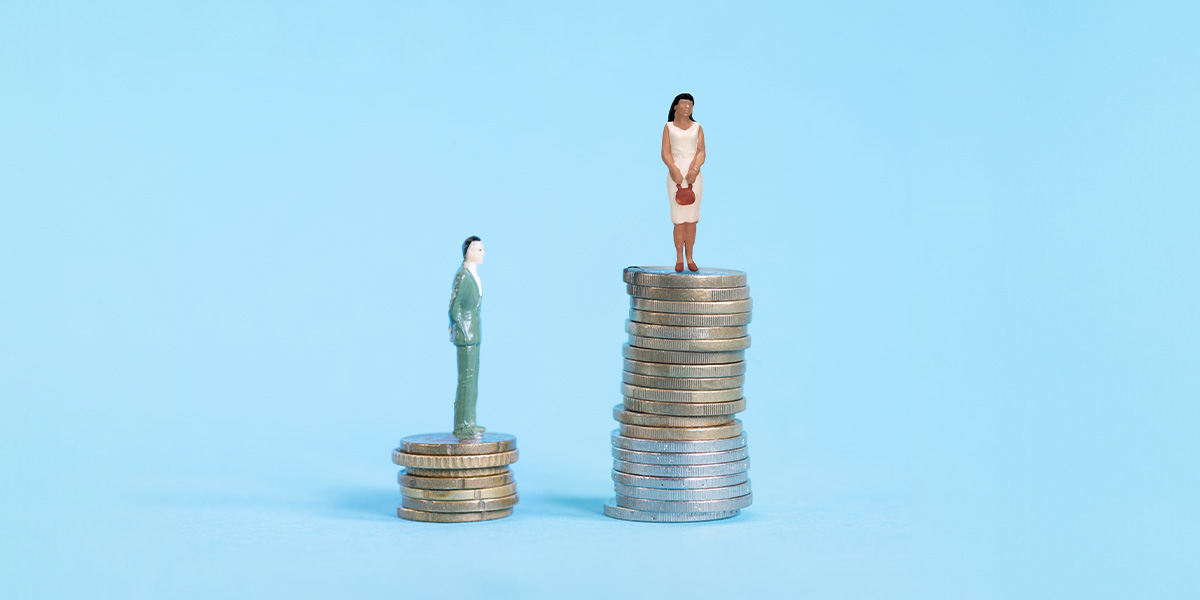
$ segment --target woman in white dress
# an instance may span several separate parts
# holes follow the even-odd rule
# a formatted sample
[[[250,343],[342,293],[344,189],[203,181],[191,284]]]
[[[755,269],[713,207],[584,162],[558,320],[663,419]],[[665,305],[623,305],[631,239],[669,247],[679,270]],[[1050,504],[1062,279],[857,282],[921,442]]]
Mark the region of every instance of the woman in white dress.
[[[676,271],[681,273],[686,258],[688,269],[694,272],[698,270],[692,255],[700,209],[703,181],[700,169],[705,160],[705,144],[703,130],[692,117],[694,99],[689,93],[677,95],[672,103],[663,132],[661,157],[668,168],[668,192],[671,219],[674,226],[673,238],[677,254]],[[681,205],[676,202],[676,193],[682,187],[692,187],[696,201],[689,205]]]

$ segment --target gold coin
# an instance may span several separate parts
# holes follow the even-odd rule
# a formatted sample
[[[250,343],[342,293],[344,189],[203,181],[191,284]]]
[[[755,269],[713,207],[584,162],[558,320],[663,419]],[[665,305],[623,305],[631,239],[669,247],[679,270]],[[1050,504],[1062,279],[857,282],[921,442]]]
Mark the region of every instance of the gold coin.
[[[669,416],[643,413],[626,410],[622,404],[614,406],[613,413],[614,419],[622,423],[653,427],[709,427],[729,424],[734,420],[732,416],[724,415],[702,416]]]
[[[408,467],[405,470],[406,474],[413,476],[435,478],[445,478],[449,479],[464,478],[499,475],[511,472],[508,466],[501,466],[499,467],[491,467],[468,469],[451,469]]]
[[[711,427],[680,428],[666,427],[649,427],[622,423],[619,428],[622,436],[642,439],[674,441],[709,440],[736,437],[742,433],[742,424],[740,420],[735,419],[733,423]]]
[[[401,492],[405,497],[429,500],[477,500],[504,497],[517,493],[515,483],[488,488],[453,490],[428,490],[416,488],[401,487]]]
[[[746,404],[745,398],[727,402],[694,403],[674,402],[662,402],[625,397],[623,401],[624,406],[631,411],[670,416],[698,416],[731,415],[745,410]]]
[[[433,455],[475,455],[505,452],[516,448],[516,437],[508,434],[485,432],[481,437],[461,439],[457,437],[452,433],[434,433],[406,436],[401,440],[399,450],[410,454]]]
[[[401,466],[431,469],[471,469],[504,466],[517,462],[518,458],[518,451],[514,449],[509,451],[496,453],[454,456],[450,455],[432,455],[410,454],[398,448],[393,452],[393,462]]]
[[[506,517],[512,514],[513,508],[499,510],[456,513],[431,512],[411,509],[403,507],[398,507],[398,517],[414,521],[447,523],[485,521]]]
[[[505,468],[505,472],[501,474],[476,477],[433,477],[415,476],[402,469],[398,474],[398,481],[401,486],[418,489],[431,490],[460,490],[489,488],[513,483],[514,479],[513,474]]]
[[[426,500],[407,497],[403,497],[401,507],[432,512],[442,512],[449,513],[489,511],[510,508],[518,503],[518,496],[515,494],[504,497],[474,500]]]

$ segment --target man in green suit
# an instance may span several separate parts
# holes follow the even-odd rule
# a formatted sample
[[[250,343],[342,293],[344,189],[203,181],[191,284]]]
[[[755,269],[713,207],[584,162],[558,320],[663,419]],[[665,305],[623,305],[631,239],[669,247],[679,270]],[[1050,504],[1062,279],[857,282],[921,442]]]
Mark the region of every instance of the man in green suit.
[[[486,429],[476,424],[477,379],[479,365],[480,327],[480,310],[482,291],[477,269],[484,257],[484,250],[481,238],[473,235],[464,241],[462,248],[464,262],[455,276],[449,310],[451,342],[457,347],[458,383],[455,401],[454,434],[461,438],[479,437]]]

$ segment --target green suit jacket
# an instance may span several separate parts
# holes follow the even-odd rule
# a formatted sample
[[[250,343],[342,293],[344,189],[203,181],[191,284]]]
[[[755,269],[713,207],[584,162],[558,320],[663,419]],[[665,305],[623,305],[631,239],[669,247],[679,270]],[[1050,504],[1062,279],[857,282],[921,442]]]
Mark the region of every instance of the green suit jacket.
[[[455,276],[449,309],[450,329],[451,342],[457,346],[479,345],[481,341],[480,322],[480,315],[481,295],[479,287],[471,273],[465,267],[459,269]]]

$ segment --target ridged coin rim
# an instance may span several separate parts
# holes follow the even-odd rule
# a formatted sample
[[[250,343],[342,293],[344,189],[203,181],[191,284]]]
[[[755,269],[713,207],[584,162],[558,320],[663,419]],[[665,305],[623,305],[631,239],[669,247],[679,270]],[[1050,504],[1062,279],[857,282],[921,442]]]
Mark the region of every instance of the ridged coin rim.
[[[745,361],[745,350],[722,352],[692,352],[638,348],[625,343],[622,348],[623,358],[662,364],[697,365],[727,364]]]
[[[425,455],[405,453],[398,448],[393,451],[393,462],[404,467],[412,467],[430,469],[472,469],[505,466],[515,463],[518,459],[518,449],[496,453],[464,455]]]
[[[488,488],[463,489],[451,490],[431,490],[401,486],[401,494],[406,497],[427,500],[454,501],[461,500],[479,500],[504,497],[516,494],[516,483],[510,483],[504,485]]]
[[[732,415],[744,411],[746,407],[746,398],[725,402],[692,403],[686,402],[664,402],[628,397],[623,397],[623,404],[627,409],[638,412],[668,416],[705,416]]]
[[[650,500],[673,501],[693,501],[727,499],[741,496],[751,493],[751,485],[749,479],[745,482],[734,485],[722,487],[690,489],[671,489],[630,486],[614,482],[614,490],[616,494],[632,498],[640,498]]]
[[[734,417],[727,415],[719,415],[688,417],[680,417],[637,412],[626,409],[623,404],[616,404],[613,409],[613,418],[620,423],[653,427],[671,427],[680,428],[709,427],[729,424],[733,422]]]
[[[695,272],[676,272],[673,267],[660,266],[630,266],[623,270],[623,281],[628,284],[645,285],[660,287],[689,288],[707,288],[742,287],[747,285],[747,276],[745,272],[732,269],[714,268],[703,268]]]
[[[623,396],[632,398],[662,402],[697,403],[715,403],[735,401],[743,397],[742,387],[722,390],[708,390],[696,391],[666,390],[632,385],[622,382],[621,391]]]
[[[746,370],[746,361],[708,365],[679,365],[642,361],[625,358],[623,362],[623,370],[642,375],[665,378],[708,378],[731,377],[744,375]]]
[[[674,441],[666,440],[647,440],[622,436],[618,430],[613,430],[610,435],[611,445],[623,449],[646,452],[668,452],[691,453],[716,452],[743,447],[748,444],[748,435],[744,433],[738,437],[713,440]]]
[[[688,489],[705,489],[735,485],[749,481],[748,471],[724,476],[698,477],[667,477],[634,475],[612,470],[611,476],[614,483],[648,488],[681,490]]]
[[[613,447],[611,450],[613,458],[624,461],[645,464],[688,465],[711,464],[735,461],[750,457],[747,445],[733,449],[713,452],[688,453],[672,452],[656,452],[634,451]]]
[[[408,520],[418,522],[445,523],[478,522],[498,519],[510,516],[513,512],[513,507],[499,510],[458,513],[433,512],[410,509],[401,506],[397,508],[398,517]]]
[[[622,436],[631,438],[670,441],[693,441],[721,439],[736,437],[742,434],[743,430],[742,422],[735,419],[733,423],[716,426],[688,428],[643,426],[621,423],[619,427]]]
[[[732,474],[748,471],[750,467],[749,458],[736,461],[703,465],[657,465],[628,462],[614,459],[612,468],[617,471],[635,475],[641,475],[667,477],[707,477]]]
[[[647,388],[680,391],[706,391],[729,390],[743,387],[745,380],[744,375],[739,375],[723,377],[663,377],[623,371],[622,376],[622,381],[628,384]]]
[[[470,455],[491,454],[509,451],[516,448],[516,437],[509,434],[486,432],[479,438],[458,439],[453,433],[431,433],[411,435],[401,439],[398,450],[408,454],[431,455]]]
[[[406,469],[398,472],[398,483],[402,486],[412,488],[428,490],[461,490],[489,488],[512,483],[516,480],[512,473],[505,468],[505,473],[475,477],[437,477],[419,476],[408,474]]]
[[[690,314],[724,314],[752,312],[752,299],[707,302],[701,301],[682,301],[660,300],[635,297],[631,297],[631,308],[651,312]]]
[[[695,314],[673,313],[646,311],[631,308],[629,312],[629,320],[636,322],[655,325],[692,327],[690,326],[709,327],[732,326],[744,326],[750,324],[752,320],[752,313],[748,312],[721,314]]]
[[[675,288],[627,284],[627,293],[632,297],[659,300],[695,302],[735,301],[750,299],[749,288],[745,286],[726,288]]]
[[[449,500],[445,501],[433,500],[424,500],[403,496],[401,507],[430,512],[456,513],[461,512],[480,512],[505,509],[515,506],[518,502],[517,493],[509,496],[476,500]]]
[[[675,513],[642,511],[621,507],[616,504],[616,498],[605,501],[603,510],[605,515],[613,518],[630,521],[645,522],[696,522],[726,519],[738,515],[740,511],[738,510],[720,512],[700,513]]]
[[[738,338],[707,340],[681,340],[640,336],[629,334],[628,343],[632,346],[646,349],[667,350],[682,352],[718,352],[741,351],[748,349],[751,345],[751,335]]]
[[[658,325],[641,323],[626,319],[625,328],[626,333],[638,336],[685,340],[703,340],[734,339],[748,336],[748,326],[744,325],[730,326],[680,326]]]
[[[465,478],[498,475],[510,472],[509,466],[500,466],[496,467],[491,467],[468,469],[451,469],[431,468],[409,467],[404,470],[411,476],[442,478]]]
[[[616,505],[626,508],[651,512],[689,513],[740,510],[746,508],[752,504],[752,492],[742,496],[734,498],[715,500],[689,501],[672,501],[652,500],[616,495]]]

